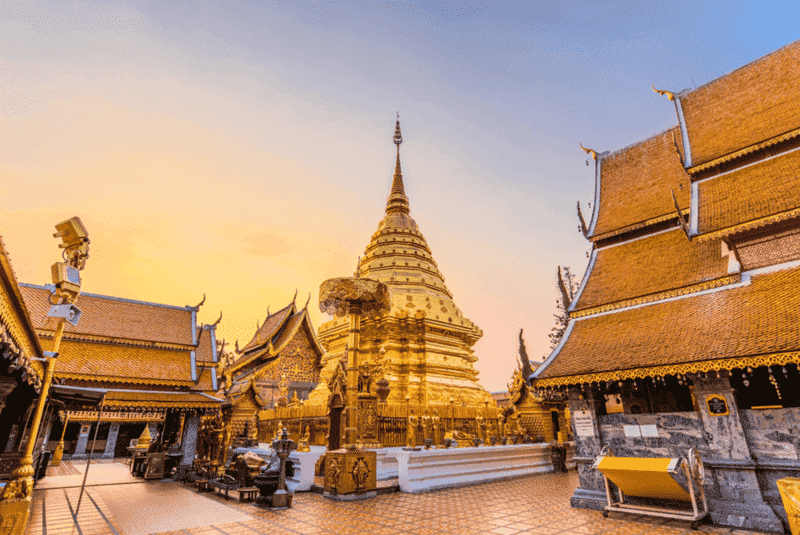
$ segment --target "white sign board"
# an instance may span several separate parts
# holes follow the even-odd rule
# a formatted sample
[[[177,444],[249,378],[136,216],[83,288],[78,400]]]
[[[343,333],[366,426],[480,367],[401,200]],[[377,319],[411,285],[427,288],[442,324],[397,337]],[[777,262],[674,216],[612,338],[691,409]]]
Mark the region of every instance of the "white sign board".
[[[574,411],[571,415],[575,428],[576,435],[579,436],[592,437],[596,436],[592,414],[588,411]]]
[[[649,425],[641,425],[641,437],[659,437],[657,427],[654,423]]]
[[[641,437],[640,427],[639,425],[623,425],[625,437]]]

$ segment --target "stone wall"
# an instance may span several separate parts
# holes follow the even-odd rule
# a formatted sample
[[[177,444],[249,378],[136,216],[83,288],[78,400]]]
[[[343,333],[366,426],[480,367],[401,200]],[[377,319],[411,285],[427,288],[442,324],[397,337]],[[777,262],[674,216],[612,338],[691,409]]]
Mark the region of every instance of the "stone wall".
[[[790,460],[800,460],[800,408],[778,409],[740,410],[740,416],[747,441],[750,445],[751,452],[757,461]]]
[[[603,444],[611,448],[615,456],[644,457],[675,457],[686,456],[689,448],[696,448],[704,458],[708,458],[708,448],[703,433],[703,423],[697,412],[675,412],[673,413],[645,414],[634,415],[618,413],[598,416]],[[641,426],[644,425],[655,425],[659,437],[631,437],[625,435],[625,426]]]

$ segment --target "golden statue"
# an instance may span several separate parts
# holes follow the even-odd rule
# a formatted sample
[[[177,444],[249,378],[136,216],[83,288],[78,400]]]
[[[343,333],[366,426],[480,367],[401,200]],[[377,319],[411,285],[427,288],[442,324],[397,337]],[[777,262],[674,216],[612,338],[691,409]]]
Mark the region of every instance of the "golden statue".
[[[506,419],[506,420],[504,424],[504,436],[509,437],[509,438],[515,435],[515,428],[513,424],[512,423],[512,419],[509,415]]]
[[[486,433],[486,424],[485,420],[481,414],[476,415],[477,431],[477,437],[481,439],[485,442],[487,438]]]
[[[520,424],[521,417],[516,419],[515,434],[521,437],[524,437],[527,433],[527,432]]]
[[[414,414],[414,410],[412,409],[408,417],[407,424],[407,447],[412,447],[416,446],[416,433],[419,426],[419,418]]]
[[[440,423],[440,418],[438,415],[438,410],[434,410],[434,414],[431,418],[431,423],[433,431],[433,437],[434,443],[439,443],[439,432],[441,421]]]
[[[283,425],[282,421],[279,421],[276,429],[276,433],[273,439],[274,440],[280,440],[282,437],[282,430],[284,426]]]
[[[310,425],[306,425],[304,434],[303,434],[298,443],[297,452],[309,452],[310,450],[309,444],[310,440]]]
[[[432,421],[427,409],[424,414],[421,418],[421,424],[423,432],[423,439],[431,439]]]

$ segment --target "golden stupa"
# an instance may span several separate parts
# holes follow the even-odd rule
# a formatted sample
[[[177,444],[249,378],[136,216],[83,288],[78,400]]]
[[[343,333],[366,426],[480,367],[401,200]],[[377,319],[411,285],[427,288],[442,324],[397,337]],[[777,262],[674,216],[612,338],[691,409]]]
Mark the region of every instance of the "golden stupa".
[[[392,310],[383,316],[362,319],[360,348],[361,362],[380,370],[378,374],[389,381],[390,392],[387,401],[392,404],[446,405],[451,401],[458,406],[496,406],[490,394],[478,384],[472,347],[482,337],[483,331],[463,315],[454,302],[423,235],[411,215],[402,177],[399,153],[402,138],[398,119],[394,136],[397,147],[396,167],[384,216],[359,262],[357,276],[378,280],[389,287]],[[342,316],[320,325],[318,339],[327,350],[323,358],[320,384],[308,399],[310,404],[326,404],[328,394],[327,385],[344,353],[348,337],[349,319]]]

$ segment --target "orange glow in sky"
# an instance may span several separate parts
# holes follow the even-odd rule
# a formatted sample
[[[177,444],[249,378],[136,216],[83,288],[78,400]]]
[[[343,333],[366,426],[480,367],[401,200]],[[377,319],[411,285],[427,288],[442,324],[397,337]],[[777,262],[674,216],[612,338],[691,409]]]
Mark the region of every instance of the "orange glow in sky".
[[[211,323],[223,312],[218,338],[246,343],[267,313],[287,305],[297,289],[299,307],[310,297],[314,326],[328,320],[317,309],[319,283],[328,278],[351,275],[383,215],[394,167],[393,123],[398,109],[403,130],[402,167],[411,210],[459,307],[485,334],[475,347],[480,382],[490,391],[504,390],[516,365],[518,330],[524,326],[529,356],[537,361],[547,354],[557,295],[555,268],[568,264],[580,278],[591,246],[577,231],[576,201],[594,203],[594,172],[577,143],[602,151],[618,148],[677,124],[673,107],[650,90],[650,84],[676,90],[710,80],[791,41],[784,33],[754,24],[753,6],[739,3],[740,11],[706,6],[703,17],[689,20],[681,8],[651,3],[632,14],[627,2],[531,3],[492,3],[492,10],[448,12],[423,4],[315,2],[164,2],[160,3],[50,2],[36,0],[0,5],[0,230],[20,282],[49,283],[49,266],[60,258],[52,226],[77,214],[91,235],[91,254],[83,274],[83,291],[175,305],[195,305],[207,294],[198,321]]]

